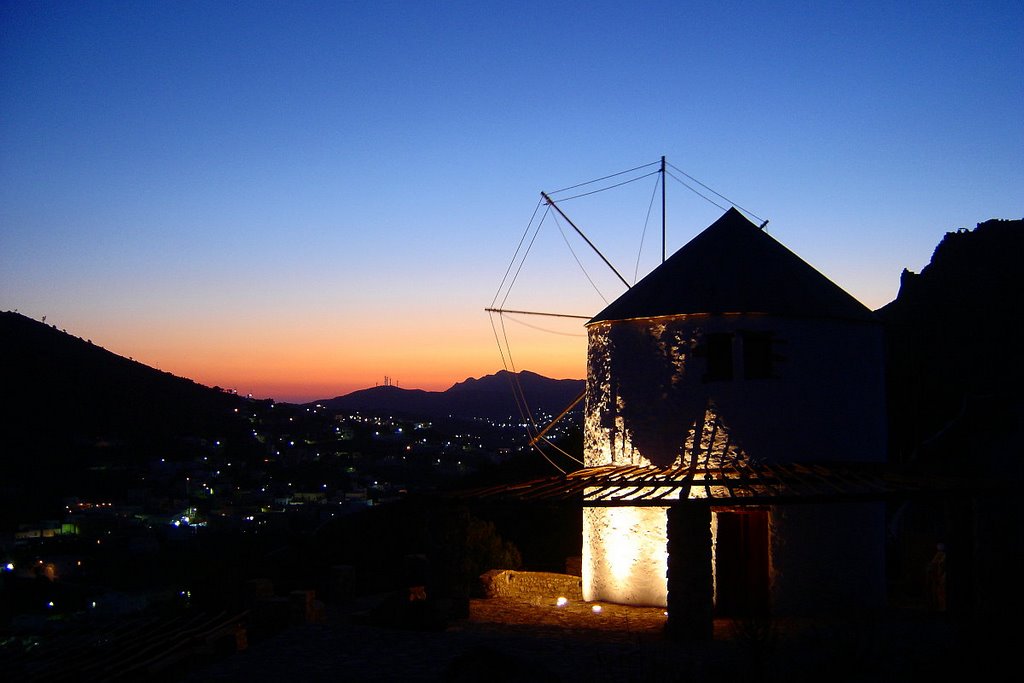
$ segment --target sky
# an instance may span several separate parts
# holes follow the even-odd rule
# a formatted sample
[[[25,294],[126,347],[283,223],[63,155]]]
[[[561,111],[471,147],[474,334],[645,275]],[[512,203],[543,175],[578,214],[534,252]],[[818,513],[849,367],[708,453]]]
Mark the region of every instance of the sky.
[[[536,210],[542,190],[551,191],[659,160],[663,154],[676,170],[666,182],[666,237],[670,254],[723,213],[679,183],[685,172],[769,223],[768,232],[873,310],[896,297],[903,268],[920,271],[945,233],[993,218],[1024,218],[1024,7],[1014,2],[713,3],[669,2],[405,2],[0,2],[0,310],[15,310],[162,370],[255,396],[298,402],[330,397],[392,379],[402,387],[435,390],[509,366],[555,377],[585,376],[585,321],[505,315],[491,323],[488,306],[593,316],[624,290],[564,223]],[[660,261],[660,210],[655,176],[559,204],[630,283]],[[534,244],[507,297],[498,288],[524,233]]]

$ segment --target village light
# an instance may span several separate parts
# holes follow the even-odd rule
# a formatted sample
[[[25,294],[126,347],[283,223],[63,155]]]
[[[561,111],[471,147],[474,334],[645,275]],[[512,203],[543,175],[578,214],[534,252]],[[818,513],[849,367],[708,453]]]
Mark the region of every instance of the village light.
[[[565,606],[568,602],[567,598],[563,597],[558,597],[556,601],[556,605],[557,607],[561,607]]]
[[[591,609],[593,613],[598,614],[602,612],[602,606],[600,605],[593,605]]]
[[[15,567],[14,563],[10,562],[5,565],[6,572],[7,571],[13,571]]]

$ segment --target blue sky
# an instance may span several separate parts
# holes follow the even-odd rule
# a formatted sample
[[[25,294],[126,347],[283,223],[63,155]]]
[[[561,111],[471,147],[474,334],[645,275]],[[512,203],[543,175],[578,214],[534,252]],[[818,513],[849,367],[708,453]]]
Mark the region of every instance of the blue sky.
[[[944,232],[992,218],[1024,217],[1024,5],[1012,3],[571,3],[411,2],[360,3],[174,2],[75,3],[3,2],[0,8],[0,309],[16,309],[176,374],[277,398],[313,399],[365,386],[389,374],[406,386],[437,388],[497,369],[501,363],[484,313],[542,190],[561,187],[655,160],[660,156],[767,219],[770,233],[873,309],[894,298],[902,268],[921,269]],[[511,304],[592,314],[602,307],[557,235],[546,226]],[[622,270],[632,272],[652,186],[644,183],[573,204],[565,208]],[[716,218],[720,210],[669,183],[669,246],[676,249]],[[524,341],[521,366],[581,377],[584,360],[580,337],[549,336],[570,350],[550,353],[542,340]],[[650,227],[640,274],[654,263],[658,246]]]

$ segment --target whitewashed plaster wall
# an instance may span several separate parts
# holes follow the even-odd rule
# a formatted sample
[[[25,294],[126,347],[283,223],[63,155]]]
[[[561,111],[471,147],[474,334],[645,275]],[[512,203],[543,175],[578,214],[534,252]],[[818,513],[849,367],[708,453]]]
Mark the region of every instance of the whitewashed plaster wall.
[[[585,412],[585,465],[694,466],[751,458],[756,462],[880,461],[885,455],[884,351],[880,326],[839,320],[785,319],[762,315],[690,315],[597,323],[589,326],[588,373]],[[583,598],[640,605],[664,605],[667,593],[666,508],[585,508],[583,523]],[[705,381],[708,360],[700,351],[708,333],[771,332],[775,359],[772,379],[744,379],[739,351],[734,352],[737,373],[732,380]],[[794,584],[804,543],[798,539],[806,530],[801,512],[773,515],[772,572],[785,567],[786,576],[773,585],[773,598],[788,605],[787,586]],[[878,559],[874,546],[868,543],[871,561]],[[848,535],[844,526],[838,535]]]

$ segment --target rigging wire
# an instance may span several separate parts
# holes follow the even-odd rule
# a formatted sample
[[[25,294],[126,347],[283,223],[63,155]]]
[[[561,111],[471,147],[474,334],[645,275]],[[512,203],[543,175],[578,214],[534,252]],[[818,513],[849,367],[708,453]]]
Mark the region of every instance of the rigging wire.
[[[500,338],[493,320],[493,315],[490,315],[492,327],[502,360],[504,369],[509,373],[510,380],[517,409],[524,424],[536,426],[525,400],[525,396],[522,392],[522,388],[512,359],[506,331],[504,327],[503,317],[499,312],[499,321],[501,319],[502,335],[505,339],[505,346],[507,350],[507,361],[505,349],[503,350]],[[565,471],[556,465],[541,449],[537,448],[538,452],[556,469],[565,475]],[[530,430],[528,425],[526,434],[530,435]]]
[[[507,360],[506,357],[506,351],[502,346],[498,332],[493,320],[493,315],[490,315],[491,323],[502,360],[504,370],[509,374],[515,403],[521,419],[525,423],[527,422],[522,404],[521,406],[520,397],[516,390],[516,385],[514,381],[514,363],[512,363],[510,346],[507,350]],[[506,347],[508,346],[507,334],[505,335]],[[502,324],[503,333],[504,335],[504,328]],[[513,371],[510,371],[511,364]]]
[[[531,425],[535,434],[541,434],[531,412],[512,356],[503,314],[498,310],[501,332],[500,337],[491,312],[489,318],[504,368],[509,374],[517,409],[530,436]],[[664,176],[668,175],[695,194],[722,210],[726,208],[675,175],[665,170],[664,164],[659,169],[603,187],[565,197],[559,197],[559,201],[567,201],[595,194],[626,185],[654,175],[661,175],[654,186],[648,208],[641,237],[634,274],[634,284],[637,278],[640,260],[655,196],[660,185],[664,189]],[[545,220],[553,205],[550,200],[516,266],[515,263],[539,211],[543,200],[538,203],[522,236],[491,304],[493,309],[507,282],[501,308],[505,305]],[[549,196],[588,186],[654,166],[660,162],[652,162],[623,171],[552,191]],[[668,163],[671,168],[697,185],[764,224],[766,221],[672,164]],[[553,467],[564,475],[567,474],[536,443],[541,440],[581,466],[585,464],[543,436],[531,438],[531,446]],[[574,251],[556,214],[555,222],[562,237],[577,264],[600,298],[608,303]],[[513,322],[548,333],[566,336],[584,336],[575,334],[563,333],[534,326],[512,317]],[[509,276],[515,265],[515,271],[510,281]]]
[[[513,393],[518,395],[517,403],[521,416],[524,417],[524,423],[532,425],[535,433],[540,431],[534,420],[520,382],[518,373],[511,355],[507,334],[504,323],[504,316],[499,314],[499,320],[501,323],[502,333],[508,353],[508,357],[512,372],[510,376],[513,383]],[[566,472],[551,460],[549,456],[541,449],[534,444],[535,449],[542,455],[547,462],[564,475]],[[528,435],[530,435],[529,426],[527,428]],[[518,405],[521,399],[522,405]]]
[[[532,237],[524,253],[517,269],[505,293],[501,306],[504,307],[507,300],[529,253],[550,210],[550,206],[548,206],[544,214],[539,221]]]
[[[605,180],[632,172],[660,163],[656,161],[641,165],[630,169],[615,173],[599,178],[549,192],[548,194],[552,195],[581,187]]]
[[[672,167],[672,168],[707,190],[711,192],[728,203],[761,222],[765,222],[764,219],[734,202],[685,172],[669,162],[667,165]]]
[[[510,316],[509,320],[525,327],[555,335],[580,338],[588,336],[585,334],[561,332],[526,323],[526,322]]]
[[[605,187],[574,195],[567,197],[559,197],[557,201],[563,202],[595,194],[622,186],[638,181],[653,175],[660,174],[660,170],[656,170],[646,174],[627,180]]]
[[[508,371],[508,363],[506,360],[505,353],[498,336],[497,329],[494,323],[493,314],[489,313],[488,315],[498,348],[504,370]]]
[[[556,464],[535,442],[532,446],[550,465],[559,471],[559,472],[564,475],[568,473]]]
[[[554,218],[556,226],[557,226],[562,237],[574,259],[588,281],[606,305],[609,303],[607,299],[599,289],[583,265],[573,249],[556,215]]]
[[[571,460],[581,465],[585,465],[585,463],[558,446],[553,442],[545,436],[539,438],[556,450],[564,455]]]
[[[512,355],[503,316],[499,311],[501,338],[490,314],[490,321],[505,371],[511,370],[510,377],[517,408],[530,436],[530,424],[535,434],[540,434],[541,430],[537,426],[522,388]],[[523,245],[539,210],[539,204],[535,208],[490,307],[494,308],[505,284],[508,283],[501,305],[502,308],[507,301],[544,222],[553,205],[550,201],[524,251]],[[562,238],[580,269],[599,297],[607,304],[608,300],[596,285],[577,255],[556,215],[555,221]],[[660,172],[656,170],[637,177],[559,200],[564,201],[594,194],[632,183]],[[648,164],[555,191],[562,192],[589,185],[653,166],[657,161]],[[536,443],[539,439],[531,438],[531,445],[546,461],[560,472],[566,474]],[[546,443],[582,466],[582,462],[545,438]],[[514,263],[522,250],[522,254],[517,267]],[[536,328],[549,333],[560,334],[554,331]],[[512,319],[528,327],[534,326]],[[508,280],[514,266],[516,271]],[[501,344],[504,337],[504,348]]]
[[[671,177],[695,194],[724,211],[726,211],[728,207],[725,207],[711,199],[680,179],[670,172],[665,172]]]
[[[516,249],[499,285],[491,305],[493,308],[504,286],[510,272],[514,264],[525,239],[543,202],[542,200],[538,200],[538,202],[518,244]]]
[[[636,283],[638,274],[639,265],[646,233],[655,197],[660,184],[663,183],[663,178],[661,178],[659,172],[659,177],[653,188],[651,197],[645,220],[638,251],[634,274],[633,282]]]

